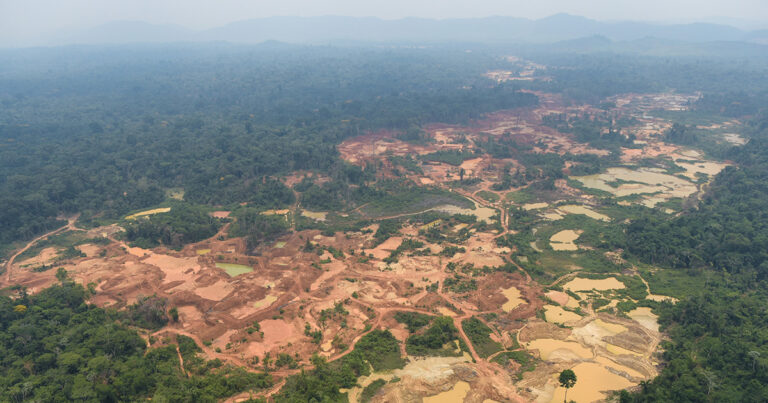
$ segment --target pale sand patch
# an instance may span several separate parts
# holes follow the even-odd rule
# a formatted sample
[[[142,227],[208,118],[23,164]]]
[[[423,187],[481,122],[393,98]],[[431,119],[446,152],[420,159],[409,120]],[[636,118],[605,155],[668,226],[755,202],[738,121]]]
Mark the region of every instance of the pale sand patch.
[[[374,249],[366,251],[366,254],[371,254],[377,259],[383,259],[389,256],[391,251],[394,251],[402,242],[404,238],[397,236],[388,239]]]
[[[99,253],[101,249],[99,246],[91,244],[82,244],[75,247],[87,256],[87,257],[91,257],[95,256]]]
[[[554,251],[573,251],[578,250],[578,246],[574,242],[580,235],[580,231],[568,230],[563,230],[555,234],[550,237],[550,245]]]
[[[463,161],[459,168],[463,168],[466,172],[473,172],[476,168],[479,163],[482,162],[482,158],[473,158],[475,159],[471,159]]]
[[[234,288],[227,282],[223,281],[219,281],[210,286],[204,287],[198,287],[194,288],[194,293],[199,296],[203,298],[215,301],[220,301],[226,297]]]
[[[231,342],[231,336],[235,334],[238,331],[234,329],[228,329],[224,334],[213,340],[212,345],[215,348],[219,348],[223,351],[226,351],[226,345]]]
[[[291,211],[288,209],[281,209],[279,210],[272,209],[261,212],[262,215],[285,215],[289,213]]]
[[[574,214],[578,214],[585,215],[591,218],[602,221],[607,222],[611,221],[611,218],[608,216],[597,212],[585,206],[581,205],[564,205],[557,208],[565,213]]]
[[[326,221],[326,218],[328,213],[326,212],[315,212],[306,210],[302,210],[302,216],[307,217],[313,219],[317,221]]]
[[[162,254],[156,254],[149,251],[145,251],[149,253],[149,257],[143,260],[143,263],[149,264],[158,267],[164,274],[164,283],[168,283],[176,281],[192,281],[192,276],[201,269],[197,262],[197,258],[179,258]]]
[[[545,296],[560,305],[565,306],[570,298],[570,296],[564,292],[560,291],[552,290],[545,293]]]
[[[552,323],[558,323],[562,324],[579,321],[582,317],[575,313],[564,310],[561,306],[547,305],[544,308],[546,321]]]
[[[609,324],[599,319],[590,322],[583,326],[573,330],[573,336],[588,345],[603,345],[605,344],[603,340],[606,337],[613,336],[619,333],[621,333],[627,330],[624,326]]]
[[[747,142],[747,140],[738,134],[734,133],[723,133],[723,138],[728,142],[735,145],[745,145]]]
[[[323,284],[323,283],[346,270],[347,268],[346,264],[341,261],[335,260],[330,263],[325,264],[321,265],[324,271],[311,285],[310,289],[314,291],[320,288]]]
[[[466,382],[460,381],[455,384],[451,390],[444,392],[438,394],[433,396],[424,397],[423,400],[424,403],[463,403],[466,396],[470,389],[470,385]]]
[[[567,391],[567,396],[569,400],[574,400],[578,402],[593,402],[599,400],[604,400],[607,396],[601,391],[607,391],[620,390],[634,385],[632,382],[621,376],[614,374],[606,369],[603,365],[590,362],[583,362],[572,368],[576,375],[578,380],[573,388]],[[565,394],[565,388],[558,386],[557,387],[551,400],[552,403],[558,403],[564,400]]]
[[[602,291],[613,289],[621,289],[625,288],[625,285],[614,277],[609,277],[605,279],[588,279],[577,277],[562,286],[564,288],[574,292],[595,290]]]
[[[518,306],[526,302],[526,301],[521,298],[521,293],[518,288],[513,287],[502,290],[502,294],[507,298],[507,302],[502,305],[502,310],[505,312],[509,312]]]
[[[646,375],[626,366],[617,363],[606,357],[601,356],[597,356],[594,361],[602,365],[607,368],[613,369],[617,371],[623,372],[631,377],[644,379],[648,378]]]
[[[449,214],[453,214],[472,215],[476,216],[478,221],[484,221],[487,223],[491,223],[491,218],[497,214],[497,210],[490,208],[479,206],[475,204],[476,209],[466,209],[453,205],[447,205],[436,206],[433,210],[444,212]]]
[[[420,180],[421,184],[425,185],[429,185],[434,184],[434,181],[431,179],[426,177],[422,177],[418,180]]]
[[[19,266],[40,266],[49,263],[58,256],[60,249],[53,247],[47,247],[42,249],[38,255],[27,259],[19,263]]]
[[[667,301],[671,303],[675,303],[678,302],[678,299],[668,296],[652,294],[646,295],[646,299],[654,301],[661,302]]]
[[[622,333],[629,330],[625,326],[617,324],[606,322],[601,319],[597,319],[592,322],[601,328],[609,332],[613,335]]]
[[[186,328],[192,325],[192,322],[198,322],[203,320],[203,314],[199,309],[194,306],[183,306],[177,308],[179,313],[181,323],[184,328]]]
[[[170,207],[166,207],[164,208],[160,208],[144,211],[129,215],[124,218],[127,220],[133,220],[139,217],[169,212],[171,209]]]
[[[441,315],[446,316],[452,317],[457,315],[453,312],[453,311],[445,307],[438,307],[437,310]]]
[[[584,347],[577,342],[552,339],[536,339],[526,344],[526,349],[531,350],[538,350],[542,359],[547,360],[562,360],[569,361],[583,359],[589,359],[593,357],[592,351]]]
[[[245,352],[247,356],[262,356],[265,352],[270,351],[282,344],[293,342],[300,334],[293,325],[282,320],[269,319],[259,322],[261,328],[264,335],[263,341],[249,343]]]
[[[553,221],[557,221],[561,219],[563,219],[564,216],[556,212],[551,212],[547,213],[541,214],[541,216],[548,220]]]
[[[142,257],[153,254],[154,253],[150,250],[137,247],[127,247],[126,249],[128,253],[135,256]]]
[[[399,369],[394,371],[395,376],[402,377],[406,376],[430,382],[438,381],[449,377],[455,373],[451,367],[455,364],[470,361],[465,357],[430,357],[428,358],[416,358],[409,362],[403,369]]]
[[[658,316],[651,312],[651,308],[645,307],[639,307],[627,313],[630,317],[644,327],[650,330],[657,332],[659,331],[659,326],[657,320]]]
[[[496,267],[501,266],[505,263],[502,257],[496,254],[488,252],[481,252],[471,251],[466,253],[461,257],[460,262],[463,263],[469,263],[473,264],[477,268],[481,268],[485,266],[492,267]]]
[[[538,203],[528,203],[523,205],[522,208],[525,210],[532,210],[546,208],[549,204],[544,202],[540,202]]]
[[[228,218],[231,212],[229,211],[214,211],[210,213],[211,216],[215,218]]]
[[[712,177],[716,175],[725,168],[729,164],[714,162],[704,162],[688,163],[677,161],[675,161],[675,164],[686,170],[683,174],[688,177],[692,179],[697,179],[699,173]]]
[[[608,343],[606,343],[605,346],[607,351],[614,355],[627,355],[642,356],[642,354]]]
[[[268,307],[277,300],[277,296],[271,295],[267,295],[266,297],[256,302],[252,305],[246,304],[239,307],[231,311],[230,314],[234,317],[238,319],[242,319],[259,311],[264,308]]]
[[[287,266],[291,263],[292,259],[291,256],[280,256],[282,257],[277,257],[270,260],[270,264],[281,266]]]

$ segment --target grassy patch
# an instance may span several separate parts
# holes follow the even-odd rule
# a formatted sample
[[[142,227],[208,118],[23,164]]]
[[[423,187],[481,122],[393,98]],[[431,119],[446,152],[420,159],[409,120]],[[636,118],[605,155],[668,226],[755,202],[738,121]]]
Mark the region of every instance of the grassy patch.
[[[412,188],[405,188],[398,192],[388,194],[373,201],[361,209],[366,215],[374,218],[392,215],[403,214],[412,214],[420,212],[442,205],[449,204],[464,208],[474,209],[474,204],[469,200],[458,194],[445,190],[434,188],[427,188],[416,187]]]
[[[430,323],[434,317],[432,316],[415,312],[396,312],[394,317],[397,322],[405,324],[409,332],[413,333],[419,330]]]
[[[416,356],[459,356],[461,353],[450,347],[458,337],[458,331],[453,324],[453,320],[449,317],[442,316],[434,319],[429,327],[412,335],[407,339],[406,346],[408,354]]]
[[[492,329],[475,317],[473,317],[462,321],[462,327],[473,345],[476,351],[480,357],[485,358],[499,351],[503,350],[503,346],[499,343],[492,340],[490,336]]]
[[[441,162],[456,166],[458,166],[466,160],[472,159],[477,156],[472,152],[467,151],[449,150],[441,150],[429,154],[423,155],[420,158],[425,161]]]
[[[477,192],[477,195],[487,201],[492,202],[496,202],[500,200],[500,196],[498,194],[488,191],[484,191]]]
[[[375,330],[362,338],[355,346],[355,351],[360,352],[363,356],[371,365],[375,371],[382,371],[403,368],[405,362],[400,355],[400,351],[399,342],[394,337],[389,330]]]

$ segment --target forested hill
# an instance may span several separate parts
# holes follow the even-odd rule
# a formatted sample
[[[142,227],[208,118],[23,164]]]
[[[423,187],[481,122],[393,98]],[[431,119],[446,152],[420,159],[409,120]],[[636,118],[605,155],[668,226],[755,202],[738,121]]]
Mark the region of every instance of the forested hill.
[[[42,401],[48,402],[61,401],[107,402],[152,400],[159,401],[213,402],[245,390],[258,390],[272,385],[271,376],[261,373],[249,373],[244,369],[225,366],[218,360],[206,361],[199,357],[200,348],[191,338],[177,336],[178,347],[174,344],[147,346],[158,341],[151,337],[147,342],[133,329],[120,322],[126,315],[85,304],[88,293],[83,287],[67,279],[66,272],[60,272],[61,284],[50,287],[33,296],[24,294],[19,298],[0,297],[0,400],[6,402]]]
[[[483,77],[482,73],[503,63],[501,59],[479,54],[467,59],[459,50],[380,50],[313,48],[267,44],[259,47],[209,46],[78,48],[7,51],[0,53],[0,206],[0,245],[34,236],[60,224],[55,218],[60,213],[84,212],[84,217],[100,214],[110,218],[163,201],[165,188],[184,187],[189,202],[222,204],[247,201],[258,189],[261,177],[299,169],[326,170],[338,163],[335,146],[345,138],[376,129],[405,130],[429,122],[464,122],[486,112],[536,104],[537,98],[510,85],[500,85]]]
[[[665,346],[664,360],[667,364],[657,379],[641,385],[641,390],[633,394],[621,392],[621,402],[648,402],[671,401],[679,402],[768,401],[768,312],[765,308],[768,303],[768,175],[768,115],[753,120],[752,140],[746,145],[732,150],[729,155],[740,166],[728,168],[717,176],[710,191],[697,209],[671,221],[649,219],[638,220],[629,226],[627,233],[629,251],[646,262],[672,267],[693,276],[710,277],[705,288],[673,305],[666,304],[661,307],[660,322],[672,338]]]

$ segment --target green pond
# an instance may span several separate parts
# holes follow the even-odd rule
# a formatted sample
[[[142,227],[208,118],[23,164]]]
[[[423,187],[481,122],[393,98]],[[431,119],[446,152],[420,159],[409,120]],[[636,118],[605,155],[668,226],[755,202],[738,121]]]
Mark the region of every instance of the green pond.
[[[253,271],[253,268],[249,266],[239,264],[225,263],[215,263],[216,267],[220,268],[226,271],[229,276],[234,277],[238,275],[248,273]]]

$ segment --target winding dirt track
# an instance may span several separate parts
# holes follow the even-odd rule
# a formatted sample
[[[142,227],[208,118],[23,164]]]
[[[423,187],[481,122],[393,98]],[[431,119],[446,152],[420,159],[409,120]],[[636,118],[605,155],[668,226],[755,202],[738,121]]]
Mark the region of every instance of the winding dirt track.
[[[68,223],[60,228],[51,231],[37,237],[27,243],[24,247],[20,249],[13,255],[9,259],[5,266],[4,282],[7,286],[11,285],[11,279],[14,260],[20,255],[36,244],[38,242],[48,237],[67,230],[76,230],[81,231],[83,230],[74,226],[80,214],[68,218]]]

